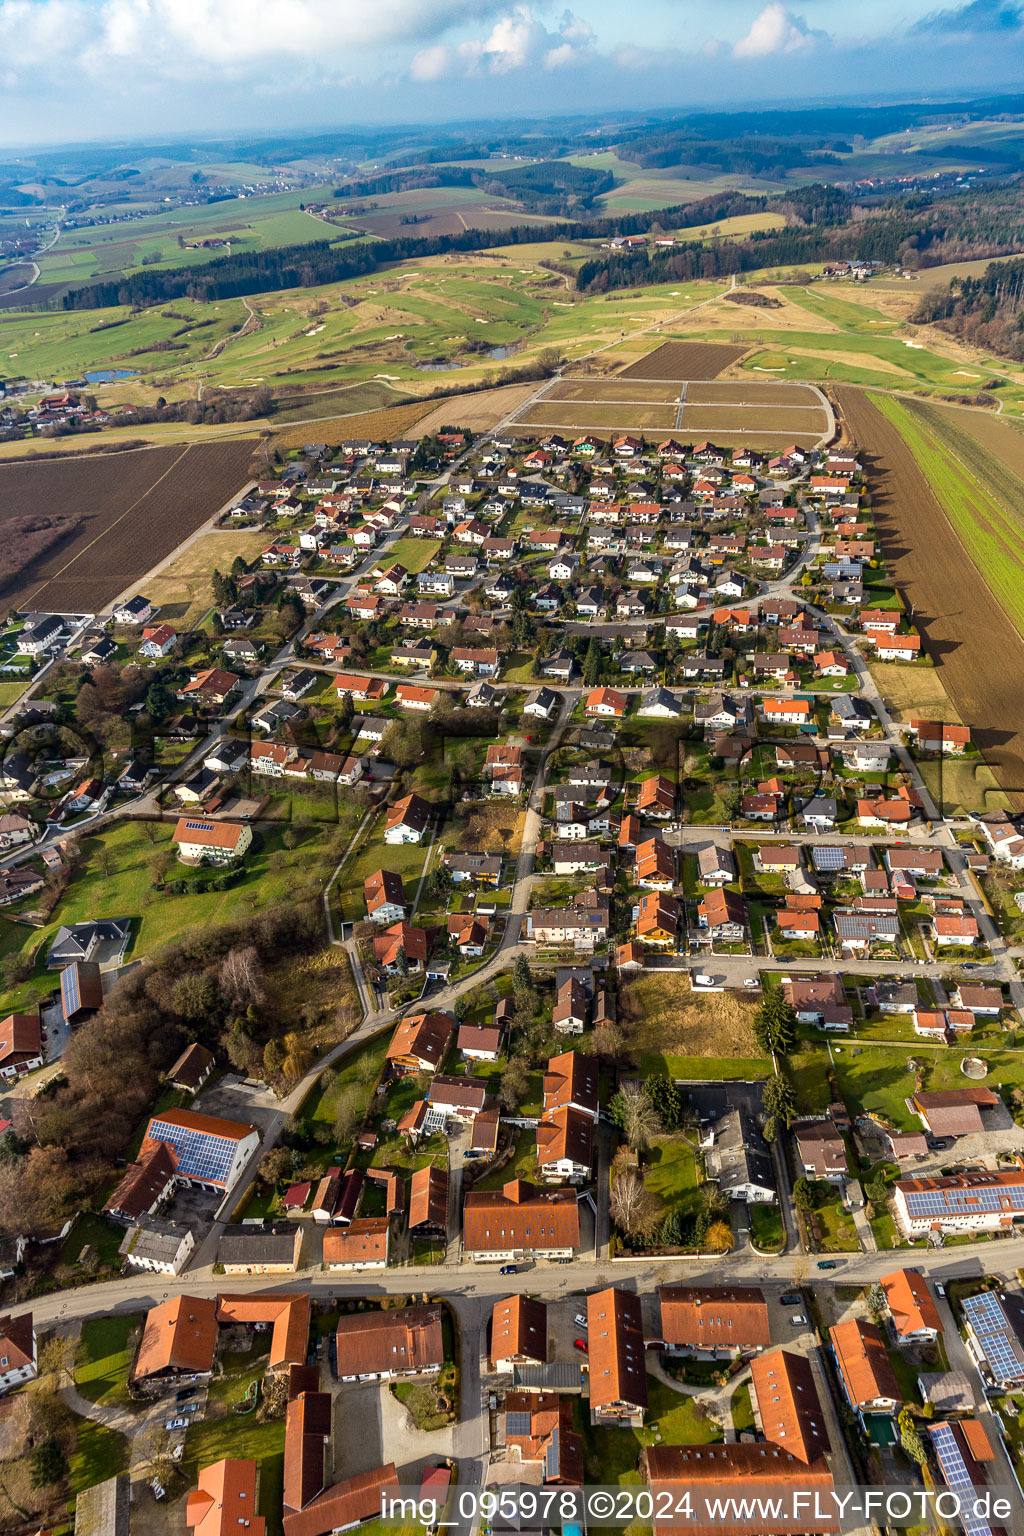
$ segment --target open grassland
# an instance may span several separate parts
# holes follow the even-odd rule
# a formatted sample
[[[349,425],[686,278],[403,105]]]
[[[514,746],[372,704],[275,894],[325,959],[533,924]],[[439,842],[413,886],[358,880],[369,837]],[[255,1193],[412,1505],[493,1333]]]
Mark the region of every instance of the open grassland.
[[[655,380],[713,379],[741,356],[744,349],[711,343],[683,342],[665,342],[647,355],[620,372],[619,377]]]
[[[39,259],[41,282],[79,285],[108,275],[128,272],[141,266],[176,267],[187,261],[196,265],[228,253],[225,248],[192,246],[193,242],[212,239],[229,241],[231,254],[341,237],[346,233],[299,209],[307,195],[297,192],[223,201],[208,205],[173,208],[118,223],[62,231],[56,245]],[[179,236],[187,248],[179,248]]]
[[[248,563],[255,559],[269,542],[266,532],[230,528],[207,533],[192,541],[156,575],[146,579],[146,595],[160,610],[160,618],[183,630],[196,627],[213,603],[212,579],[214,570],[229,571],[234,560],[239,556]]]
[[[759,1057],[751,1026],[753,1007],[734,993],[694,993],[687,972],[648,972],[626,983],[626,1010],[639,1016],[630,1049],[643,1063],[645,1071],[667,1071],[671,1076],[703,1078],[716,1075],[724,1059],[734,1065],[723,1069],[725,1077],[766,1074],[769,1064]]]
[[[43,460],[0,466],[0,505],[7,516],[27,515],[43,507],[58,507],[81,516],[81,523],[72,535],[7,586],[3,606],[70,612],[97,611],[149,570],[222,507],[248,480],[253,439],[218,442],[81,458]]]
[[[1024,805],[1024,699],[1018,681],[1024,673],[1024,642],[955,530],[915,450],[922,434],[910,412],[891,399],[874,400],[860,391],[842,388],[835,391],[846,426],[859,447],[868,474],[874,519],[890,571],[914,613],[947,694],[1015,806]],[[924,464],[946,478],[949,459],[925,446]],[[909,440],[902,435],[904,425],[909,429]]]
[[[1010,808],[1009,799],[1000,787],[993,771],[985,762],[977,758],[960,759],[946,757],[939,759],[923,760],[917,765],[930,795],[943,816],[961,816],[973,813],[982,814],[993,811],[1006,811]]]
[[[983,376],[980,372],[973,380],[965,376],[962,362],[929,349],[926,340],[883,333],[878,335],[844,331],[830,333],[809,331],[791,333],[773,340],[769,350],[752,352],[741,365],[747,371],[771,371],[778,379],[815,379],[858,384],[878,383],[882,387],[891,387],[894,378],[904,379],[906,388],[930,393],[936,391],[961,392],[978,387]],[[930,334],[922,328],[920,335],[925,338]]]
[[[1024,483],[971,437],[966,413],[942,413],[883,395],[872,395],[872,403],[900,433],[928,481],[971,560],[1017,630],[1024,634],[1024,547],[1020,509],[1024,504]]]
[[[783,291],[791,301],[834,326],[837,330],[873,336],[893,328],[895,323],[893,319],[866,305],[836,296],[831,287],[820,284],[813,286],[791,286]]]
[[[539,386],[535,383],[504,386],[458,397],[447,398],[439,404],[427,403],[430,407],[417,423],[417,435],[424,435],[441,430],[445,425],[455,425],[463,429],[474,431],[485,431],[494,427],[525,403]]]
[[[915,664],[883,663],[870,663],[873,675],[891,716],[900,723],[917,718],[962,724],[959,714],[943,683],[943,667],[929,668]]]

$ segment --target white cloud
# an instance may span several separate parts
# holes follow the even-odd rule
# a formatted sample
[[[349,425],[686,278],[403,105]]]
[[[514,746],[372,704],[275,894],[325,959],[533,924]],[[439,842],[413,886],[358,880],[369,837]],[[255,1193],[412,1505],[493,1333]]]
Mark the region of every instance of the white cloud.
[[[539,66],[549,71],[577,63],[589,52],[594,35],[590,26],[568,9],[564,12],[554,33],[548,30],[527,4],[520,4],[497,20],[487,38],[470,39],[455,45],[436,45],[420,50],[413,59],[410,68],[411,77],[418,82],[433,81],[450,76],[484,74],[505,75],[524,68]]]
[[[500,0],[378,0],[370,6],[362,0],[239,0],[67,0],[0,0],[0,69],[9,84],[43,64],[53,67],[64,60],[97,76],[131,67],[140,76],[180,78],[217,74],[244,75],[258,65],[291,64],[297,59],[323,70],[334,57],[440,37],[448,29],[494,13]]]
[[[761,58],[773,55],[788,54],[811,48],[820,34],[811,31],[802,17],[796,17],[778,0],[770,0],[754,20],[748,33],[735,43],[732,54],[737,58]]]

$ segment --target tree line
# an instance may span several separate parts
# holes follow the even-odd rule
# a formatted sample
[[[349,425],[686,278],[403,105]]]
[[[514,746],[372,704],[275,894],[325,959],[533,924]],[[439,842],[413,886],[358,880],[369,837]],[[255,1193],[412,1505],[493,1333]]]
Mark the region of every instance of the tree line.
[[[259,251],[235,252],[198,266],[185,265],[167,270],[149,269],[88,284],[67,293],[60,302],[65,310],[81,310],[128,305],[138,309],[182,297],[207,302],[295,287],[310,287],[360,276],[390,264],[424,257],[548,241],[610,238],[615,235],[644,234],[654,227],[692,228],[736,214],[765,211],[771,200],[731,193],[668,208],[550,225],[515,225],[503,230],[467,229],[454,234],[429,237],[400,236],[385,240],[350,242],[339,247],[326,240]],[[794,207],[796,193],[786,199]]]

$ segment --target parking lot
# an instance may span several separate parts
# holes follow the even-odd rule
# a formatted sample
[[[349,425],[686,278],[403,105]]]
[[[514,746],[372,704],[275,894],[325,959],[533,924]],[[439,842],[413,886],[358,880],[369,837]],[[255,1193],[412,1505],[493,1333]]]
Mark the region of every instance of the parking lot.
[[[201,1113],[257,1126],[262,1132],[278,1111],[279,1105],[277,1098],[267,1085],[229,1073],[214,1082],[200,1093],[192,1108]]]

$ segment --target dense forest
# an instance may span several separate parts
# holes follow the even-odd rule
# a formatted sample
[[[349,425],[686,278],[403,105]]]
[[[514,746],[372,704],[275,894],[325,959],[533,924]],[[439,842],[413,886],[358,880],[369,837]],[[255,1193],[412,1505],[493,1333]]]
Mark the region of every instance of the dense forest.
[[[947,288],[928,292],[923,295],[914,317],[919,323],[932,323],[979,347],[992,350],[1019,361],[1024,359],[1024,258],[989,264],[981,277],[954,277]]]
[[[600,252],[577,268],[576,283],[582,293],[598,293],[621,288],[716,277],[765,268],[852,259],[902,265],[914,269],[950,262],[1014,253],[1024,249],[1024,189],[1018,184],[981,191],[974,189],[938,200],[900,199],[869,213],[861,210],[839,223],[840,204],[828,210],[831,216],[779,231],[755,232],[744,242],[720,241],[711,246],[693,242],[666,249]],[[806,206],[814,207],[815,194],[835,189],[802,188]],[[786,201],[795,202],[799,194],[791,194]]]
[[[507,167],[494,172],[457,165],[414,165],[342,185],[333,192],[334,199],[357,199],[426,188],[476,186],[490,195],[516,200],[531,211],[549,217],[568,217],[591,208],[593,200],[614,187],[613,173],[574,165],[567,161],[556,159]]]

